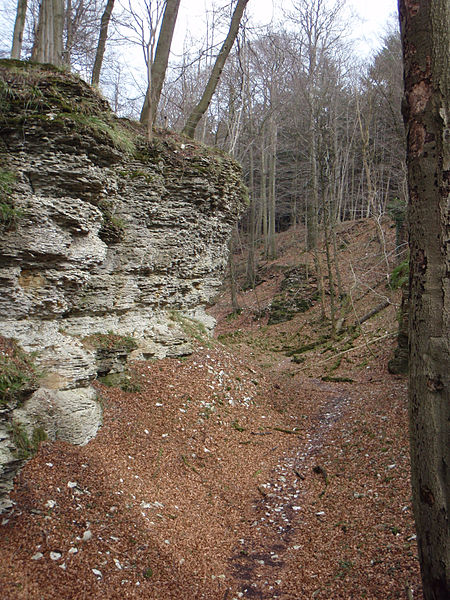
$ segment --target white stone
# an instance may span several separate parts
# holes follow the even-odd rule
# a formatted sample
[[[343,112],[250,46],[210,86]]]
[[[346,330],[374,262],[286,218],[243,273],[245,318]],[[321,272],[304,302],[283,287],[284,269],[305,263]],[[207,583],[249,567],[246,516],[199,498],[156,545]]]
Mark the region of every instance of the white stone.
[[[35,427],[42,427],[50,440],[60,440],[79,445],[84,445],[94,437],[101,423],[101,408],[98,402],[96,393],[93,388],[79,388],[75,390],[65,390],[57,391],[44,388],[40,388],[19,408],[13,411],[13,420],[24,425],[30,437]]]
[[[92,532],[90,530],[86,530],[83,534],[83,538],[82,536],[83,541],[89,541],[92,537]]]

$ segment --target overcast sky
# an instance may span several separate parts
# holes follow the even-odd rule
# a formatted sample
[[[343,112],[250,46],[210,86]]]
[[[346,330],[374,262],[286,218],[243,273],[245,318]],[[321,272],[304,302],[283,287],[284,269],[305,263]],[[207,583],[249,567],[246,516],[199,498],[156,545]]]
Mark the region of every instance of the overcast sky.
[[[379,47],[381,38],[385,31],[388,21],[394,22],[397,17],[397,0],[347,0],[347,4],[356,18],[353,25],[354,37],[357,42],[357,50],[361,57],[366,57]],[[175,34],[176,38],[174,50],[177,54],[182,51],[185,30],[189,29],[195,38],[199,36],[202,28],[206,9],[211,7],[211,0],[181,0],[177,28]],[[282,18],[282,11],[290,7],[290,0],[249,0],[247,11],[255,21],[261,24],[269,24],[272,19],[278,20]]]
[[[347,0],[347,3],[357,18],[353,24],[354,38],[358,40],[357,51],[364,59],[380,46],[380,41],[389,20],[394,22],[397,12],[397,0]],[[179,15],[175,34],[174,47],[174,52],[178,54],[182,53],[185,34],[188,28],[195,39],[203,36],[205,11],[212,6],[212,0],[181,0]],[[282,11],[290,7],[290,0],[249,0],[247,11],[258,24],[265,25],[269,24],[273,18],[278,21],[282,19]],[[0,0],[0,36],[7,52],[12,34],[13,18],[17,0]],[[216,0],[217,4],[224,4],[226,0]]]

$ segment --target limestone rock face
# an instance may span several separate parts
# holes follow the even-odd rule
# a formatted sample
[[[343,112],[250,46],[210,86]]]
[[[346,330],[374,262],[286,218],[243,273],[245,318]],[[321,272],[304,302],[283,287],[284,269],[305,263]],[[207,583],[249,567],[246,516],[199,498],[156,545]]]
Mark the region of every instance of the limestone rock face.
[[[227,260],[227,242],[233,225],[243,207],[240,169],[231,159],[167,134],[148,146],[135,125],[117,119],[96,92],[76,78],[44,66],[33,66],[15,61],[0,61],[0,100],[4,114],[0,122],[0,168],[10,181],[4,191],[13,216],[0,222],[0,333],[5,337],[15,338],[25,351],[36,351],[36,363],[43,371],[42,388],[15,410],[2,412],[3,423],[14,418],[28,427],[43,426],[50,438],[58,437],[79,444],[87,443],[99,426],[101,417],[90,383],[100,373],[122,370],[126,360],[181,355],[190,351],[185,319],[192,319],[211,332],[214,323],[203,310],[212,301],[222,281]],[[106,353],[94,345],[101,335],[113,335],[119,341]],[[132,347],[124,347],[120,338],[133,341]],[[0,445],[7,436],[0,427]],[[0,446],[0,462],[6,463]]]
[[[45,431],[48,439],[53,440],[59,439],[77,445],[84,445],[96,435],[101,418],[101,410],[94,389],[90,388],[78,388],[74,390],[58,391],[40,388],[18,408],[13,411],[13,421],[21,423],[29,432],[41,427]]]

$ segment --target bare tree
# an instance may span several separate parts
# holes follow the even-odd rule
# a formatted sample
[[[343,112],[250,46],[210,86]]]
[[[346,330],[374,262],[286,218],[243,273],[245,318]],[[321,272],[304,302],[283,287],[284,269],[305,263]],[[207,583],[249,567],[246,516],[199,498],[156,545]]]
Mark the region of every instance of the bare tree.
[[[82,74],[86,79],[91,77],[97,49],[99,36],[99,24],[104,8],[103,0],[91,0],[87,3],[86,0],[66,0],[65,26],[64,39],[64,64],[74,69]]]
[[[217,57],[210,76],[202,96],[200,100],[191,113],[183,129],[183,133],[190,137],[194,137],[195,131],[200,120],[207,110],[220,78],[224,66],[238,33],[240,24],[244,11],[249,0],[238,0],[237,4],[234,10],[228,34]]]
[[[63,40],[64,14],[64,0],[42,0],[40,5],[39,14],[39,21],[32,51],[32,59],[38,62],[44,62],[53,64],[57,66],[61,65],[63,61]]]
[[[138,10],[133,6],[131,0],[128,0],[127,15],[127,19],[123,24],[132,34],[127,36],[128,40],[141,46],[143,53],[147,71],[147,95],[151,101],[153,92],[152,87],[152,70],[154,61],[157,42],[157,36],[168,0],[144,0],[143,4]],[[150,117],[147,121],[147,138],[149,142],[153,140],[153,123]]]
[[[449,211],[448,204],[449,190],[450,147],[448,141],[448,129],[450,118],[450,29],[450,0],[417,0],[413,2],[399,0],[404,64],[404,82],[405,88],[404,117],[407,134],[407,159],[409,188],[410,262],[410,429],[413,500],[424,594],[425,600],[444,600],[450,597],[449,475],[450,403],[449,399],[450,381],[450,280]]]
[[[18,0],[15,24],[14,26],[13,41],[11,53],[11,58],[16,59],[20,59],[21,52],[23,40],[23,36],[26,16],[27,8],[27,0]]]
[[[103,14],[101,19],[99,39],[92,73],[91,82],[94,86],[99,84],[100,76],[106,44],[108,32],[108,29],[112,12],[114,7],[115,0],[108,0]]]
[[[171,45],[179,8],[180,0],[167,0],[159,35],[151,71],[151,80],[149,83],[140,117],[141,123],[147,123],[147,127],[151,127],[154,123],[167,68]]]

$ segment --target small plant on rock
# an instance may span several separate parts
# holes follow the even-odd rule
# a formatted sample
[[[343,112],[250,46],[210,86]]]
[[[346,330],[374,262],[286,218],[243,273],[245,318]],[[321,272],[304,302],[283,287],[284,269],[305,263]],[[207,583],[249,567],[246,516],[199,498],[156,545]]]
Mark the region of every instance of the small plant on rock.
[[[83,338],[83,343],[87,346],[97,349],[110,350],[114,350],[123,349],[129,352],[137,348],[138,345],[136,341],[132,336],[126,335],[118,335],[111,331],[105,333],[97,332]]]
[[[35,390],[38,386],[38,381],[41,375],[33,361],[33,356],[27,353],[19,346],[15,340],[0,336],[0,405],[5,405],[11,402],[20,402],[28,392]]]
[[[16,178],[16,176],[13,172],[0,168],[0,230],[6,230],[14,227],[22,212],[15,207],[12,197],[12,185]]]

